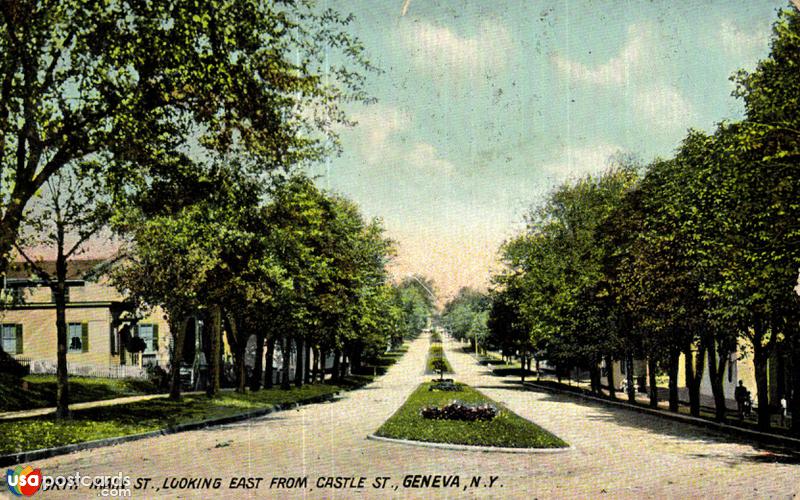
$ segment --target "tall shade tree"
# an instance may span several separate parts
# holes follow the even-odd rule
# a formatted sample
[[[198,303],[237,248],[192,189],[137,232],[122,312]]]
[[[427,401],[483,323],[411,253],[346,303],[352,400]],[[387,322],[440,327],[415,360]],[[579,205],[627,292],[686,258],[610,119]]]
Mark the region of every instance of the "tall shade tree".
[[[69,391],[67,358],[68,346],[66,312],[68,287],[67,280],[70,261],[85,250],[85,245],[104,228],[110,214],[110,206],[102,188],[103,180],[96,176],[97,164],[87,163],[82,165],[63,169],[47,180],[43,189],[34,200],[27,216],[27,223],[23,230],[23,240],[15,244],[17,250],[32,268],[38,277],[48,284],[52,291],[56,308],[56,339],[57,379],[56,412],[57,419],[69,417]],[[35,246],[52,251],[55,259],[54,273],[45,269],[29,255],[28,246]]]
[[[733,78],[737,85],[736,94],[745,102],[746,118],[737,132],[738,140],[733,156],[746,162],[739,161],[741,186],[750,192],[745,198],[749,212],[740,214],[750,225],[741,228],[758,230],[751,237],[754,241],[748,252],[751,258],[757,258],[759,264],[755,270],[747,264],[750,278],[768,281],[768,289],[761,293],[772,304],[769,308],[770,339],[782,333],[790,347],[792,354],[792,384],[794,388],[791,411],[794,416],[800,414],[800,317],[800,303],[791,290],[800,260],[800,151],[800,50],[800,11],[792,6],[780,11],[774,26],[769,56],[759,62],[752,72],[741,70]],[[792,425],[793,434],[800,435],[800,419],[795,418]],[[768,414],[759,413],[759,423],[768,424]],[[759,398],[766,383],[759,381]],[[763,368],[755,370],[762,380]],[[757,216],[754,221],[747,216]]]
[[[164,310],[171,334],[170,359],[170,373],[171,379],[170,398],[178,400],[181,392],[180,367],[182,360],[187,317],[203,305],[202,299],[208,276],[218,263],[219,250],[215,240],[220,228],[215,222],[213,207],[197,204],[185,208],[176,214],[147,218],[129,215],[127,220],[123,222],[134,243],[126,250],[127,256],[113,272],[112,279],[118,289],[124,293],[129,294],[144,308],[159,306]]]
[[[103,154],[105,175],[114,186],[127,182],[145,190],[158,189],[158,179],[185,176],[205,157],[231,152],[256,160],[247,164],[256,170],[284,167],[324,154],[327,145],[337,146],[334,125],[347,121],[339,106],[343,99],[365,100],[362,70],[372,69],[359,42],[344,30],[352,18],[316,8],[312,1],[255,2],[247,0],[162,1],[8,0],[0,2],[0,273],[5,272],[28,203],[47,180],[69,164]]]

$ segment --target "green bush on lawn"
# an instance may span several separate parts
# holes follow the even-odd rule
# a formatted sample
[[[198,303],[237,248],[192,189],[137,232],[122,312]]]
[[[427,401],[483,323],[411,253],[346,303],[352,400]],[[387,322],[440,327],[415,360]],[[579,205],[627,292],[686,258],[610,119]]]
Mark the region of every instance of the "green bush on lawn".
[[[522,418],[474,389],[462,384],[463,391],[457,393],[440,391],[429,391],[430,383],[426,383],[419,386],[400,409],[377,431],[376,435],[391,438],[430,442],[483,446],[526,448],[556,448],[569,446],[565,442],[533,423]],[[481,421],[473,422],[424,419],[419,412],[423,407],[432,405],[441,406],[451,403],[455,399],[470,404],[490,403],[496,406],[500,411],[497,417],[490,421]]]

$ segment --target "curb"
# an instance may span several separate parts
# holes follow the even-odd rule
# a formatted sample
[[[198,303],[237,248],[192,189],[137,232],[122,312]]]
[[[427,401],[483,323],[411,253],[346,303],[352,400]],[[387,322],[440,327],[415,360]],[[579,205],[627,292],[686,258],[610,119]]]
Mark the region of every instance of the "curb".
[[[19,464],[67,454],[78,451],[116,445],[128,442],[168,435],[238,422],[310,404],[330,401],[339,396],[339,391],[328,394],[322,395],[291,403],[284,403],[243,413],[195,422],[177,425],[150,432],[102,439],[49,448],[21,452],[12,454],[0,455],[0,467]]]
[[[412,446],[434,448],[458,451],[467,451],[491,453],[541,454],[563,453],[576,449],[572,446],[560,448],[517,448],[452,444],[420,441],[390,438],[369,434],[366,439],[372,440]]]
[[[721,423],[687,415],[683,415],[633,404],[623,401],[615,401],[581,393],[538,384],[534,382],[525,382],[521,385],[539,390],[568,395],[583,399],[659,417],[674,421],[706,428],[723,433],[741,436],[763,443],[775,445],[781,445],[800,449],[800,439],[768,433],[761,432]]]

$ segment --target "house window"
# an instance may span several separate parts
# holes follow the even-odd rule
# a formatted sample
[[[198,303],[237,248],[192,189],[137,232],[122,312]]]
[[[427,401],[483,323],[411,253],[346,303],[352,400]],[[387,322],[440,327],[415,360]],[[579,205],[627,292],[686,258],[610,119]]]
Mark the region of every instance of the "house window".
[[[138,333],[140,338],[144,341],[146,346],[144,353],[156,353],[158,349],[157,341],[158,343],[157,337],[155,333],[155,329],[153,324],[140,324]]]
[[[67,340],[68,352],[74,353],[79,352],[88,352],[88,325],[84,323],[68,323],[68,335]]]
[[[18,334],[18,329],[21,333],[21,325],[11,324],[2,324],[2,347],[4,352],[12,354],[18,354],[22,352],[21,338],[21,334]]]

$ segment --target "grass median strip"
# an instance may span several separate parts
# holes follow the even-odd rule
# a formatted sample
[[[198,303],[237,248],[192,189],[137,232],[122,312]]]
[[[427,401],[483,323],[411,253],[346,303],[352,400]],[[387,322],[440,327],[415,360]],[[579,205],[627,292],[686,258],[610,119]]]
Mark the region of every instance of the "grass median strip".
[[[480,446],[520,448],[553,448],[568,447],[567,443],[533,423],[517,415],[476,390],[462,384],[462,390],[458,392],[428,390],[433,383],[424,383],[415,390],[405,403],[375,434],[382,437],[428,442]],[[434,406],[443,407],[455,400],[471,405],[489,403],[500,409],[495,419],[487,421],[471,421],[426,419],[420,414],[423,407]]]
[[[431,374],[438,373],[440,369],[446,374],[454,373],[445,355],[442,344],[435,342],[430,345],[426,365],[426,373]]]

